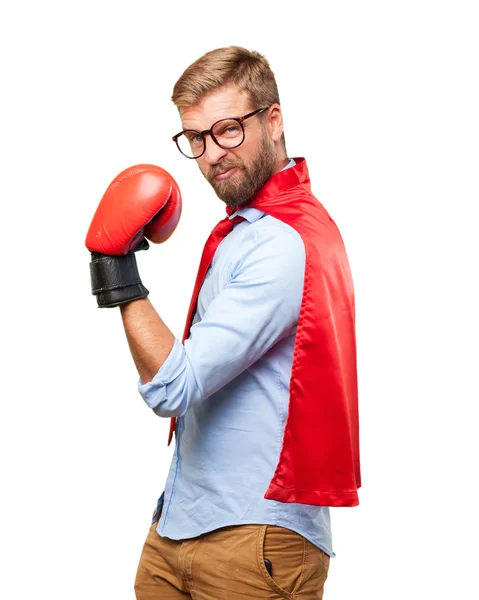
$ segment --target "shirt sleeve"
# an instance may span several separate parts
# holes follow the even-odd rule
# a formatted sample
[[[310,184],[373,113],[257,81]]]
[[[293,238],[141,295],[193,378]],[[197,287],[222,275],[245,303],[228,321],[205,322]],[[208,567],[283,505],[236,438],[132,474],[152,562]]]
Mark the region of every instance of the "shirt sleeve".
[[[169,355],[153,379],[146,384],[138,383],[138,389],[145,401],[156,414],[164,417],[183,416],[190,407],[198,405],[231,381],[264,355],[275,344],[283,338],[294,333],[297,325],[303,292],[305,260],[305,251],[302,239],[294,229],[276,226],[261,230],[249,226],[241,242],[241,256],[231,263],[227,283],[208,306],[202,319],[191,327],[188,339],[182,344],[177,338]]]

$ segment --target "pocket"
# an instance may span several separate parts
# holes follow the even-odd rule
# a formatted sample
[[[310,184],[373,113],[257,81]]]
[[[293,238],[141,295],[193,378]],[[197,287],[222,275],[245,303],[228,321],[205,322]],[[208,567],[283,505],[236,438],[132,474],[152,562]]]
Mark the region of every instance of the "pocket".
[[[258,538],[258,563],[263,576],[271,588],[286,598],[291,598],[301,585],[304,571],[305,553],[305,539],[299,534],[284,527],[272,525],[264,525],[260,527]],[[272,574],[269,574],[264,562],[265,558],[271,562]]]

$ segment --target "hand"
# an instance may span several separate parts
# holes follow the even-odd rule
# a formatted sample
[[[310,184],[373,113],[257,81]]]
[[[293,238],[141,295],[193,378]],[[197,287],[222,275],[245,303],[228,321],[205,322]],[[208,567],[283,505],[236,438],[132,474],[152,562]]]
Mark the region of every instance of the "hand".
[[[121,172],[111,183],[104,194],[96,211],[87,234],[85,244],[92,254],[90,266],[92,293],[97,296],[98,307],[113,307],[134,300],[147,297],[149,292],[143,285],[139,276],[135,254],[137,250],[148,249],[149,245],[145,237],[155,243],[162,243],[170,237],[178,224],[181,214],[181,196],[177,183],[167,171],[155,165],[136,165]]]

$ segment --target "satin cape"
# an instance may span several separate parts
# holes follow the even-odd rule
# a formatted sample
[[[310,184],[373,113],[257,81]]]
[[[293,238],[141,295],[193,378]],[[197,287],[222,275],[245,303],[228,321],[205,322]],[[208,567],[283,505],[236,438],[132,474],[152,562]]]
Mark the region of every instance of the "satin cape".
[[[307,166],[304,158],[295,158],[296,165],[273,175],[248,205],[258,209],[288,224],[298,232],[305,246],[305,272],[303,293],[293,355],[288,413],[279,460],[264,498],[273,500],[324,506],[355,506],[359,504],[357,489],[361,487],[359,440],[359,428],[354,289],[347,254],[338,228],[324,207],[312,194]],[[227,207],[227,213],[232,214],[233,210]]]

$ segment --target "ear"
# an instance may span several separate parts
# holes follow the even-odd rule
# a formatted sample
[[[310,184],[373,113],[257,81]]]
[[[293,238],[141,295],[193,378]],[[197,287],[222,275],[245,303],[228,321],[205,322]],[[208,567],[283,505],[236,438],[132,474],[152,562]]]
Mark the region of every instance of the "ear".
[[[280,105],[275,103],[268,109],[267,116],[267,121],[269,133],[271,138],[273,142],[279,142],[283,133],[283,122],[282,113]]]

